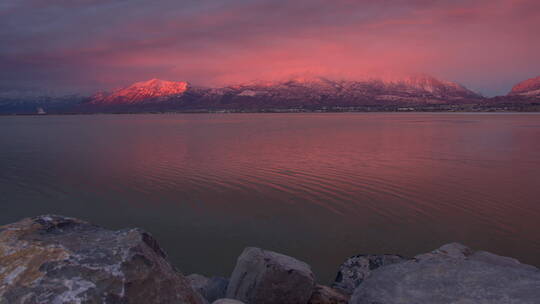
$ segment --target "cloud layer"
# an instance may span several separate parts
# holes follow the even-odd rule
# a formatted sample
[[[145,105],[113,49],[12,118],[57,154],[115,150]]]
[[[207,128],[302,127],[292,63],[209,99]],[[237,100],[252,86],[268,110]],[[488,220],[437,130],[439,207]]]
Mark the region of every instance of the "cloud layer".
[[[2,0],[0,7],[0,88],[44,88],[65,91],[107,89],[150,78],[186,80],[203,85],[216,85],[260,79],[272,79],[305,73],[329,75],[333,77],[352,78],[370,75],[423,72],[458,82],[487,95],[504,94],[517,82],[540,74],[540,0],[409,0],[356,1],[350,0],[228,0],[224,1],[166,0],[159,1],[137,0]]]

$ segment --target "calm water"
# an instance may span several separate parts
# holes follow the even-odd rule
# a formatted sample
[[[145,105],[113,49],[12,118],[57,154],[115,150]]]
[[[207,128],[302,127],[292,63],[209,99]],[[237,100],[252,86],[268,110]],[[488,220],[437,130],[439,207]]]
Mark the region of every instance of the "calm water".
[[[540,266],[540,115],[526,114],[229,114],[225,115],[124,115],[0,117],[0,223],[13,222],[23,217],[45,213],[56,213],[79,217],[110,228],[143,227],[156,236],[177,266],[185,273],[229,275],[243,246],[258,246],[295,256],[311,264],[321,282],[328,282],[334,277],[337,266],[348,256],[360,253],[400,253],[410,256],[433,249],[446,242],[459,241],[473,247],[515,257],[525,262]]]

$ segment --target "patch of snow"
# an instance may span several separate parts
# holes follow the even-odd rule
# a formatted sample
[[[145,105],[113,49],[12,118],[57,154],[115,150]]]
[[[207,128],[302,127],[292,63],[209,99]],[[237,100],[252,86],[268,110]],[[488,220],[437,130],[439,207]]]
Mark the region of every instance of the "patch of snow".
[[[252,90],[246,90],[242,91],[242,92],[237,95],[239,96],[248,96],[253,97],[257,95],[257,92]]]
[[[519,95],[526,96],[531,96],[540,95],[540,89],[536,90],[535,90],[524,92],[519,93]]]

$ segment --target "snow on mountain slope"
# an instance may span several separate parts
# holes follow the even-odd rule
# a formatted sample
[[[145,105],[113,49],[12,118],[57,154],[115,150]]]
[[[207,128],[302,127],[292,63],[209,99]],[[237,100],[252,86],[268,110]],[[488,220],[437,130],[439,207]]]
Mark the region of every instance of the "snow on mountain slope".
[[[163,101],[172,97],[178,97],[188,90],[189,86],[188,82],[179,82],[167,81],[156,79],[152,79],[148,81],[134,83],[130,86],[120,89],[108,94],[102,92],[98,93],[91,97],[90,104],[133,104],[149,102]]]
[[[433,77],[425,75],[417,75],[404,78],[391,80],[374,79],[358,80],[335,80],[319,76],[301,77],[294,77],[278,81],[256,81],[217,88],[193,87],[186,82],[176,82],[153,79],[145,82],[139,82],[111,93],[99,93],[92,96],[88,104],[99,106],[160,105],[164,107],[227,108],[250,108],[316,106],[348,106],[378,104],[438,104],[467,102],[471,100],[478,100],[484,97],[454,82],[439,80]]]
[[[540,76],[537,76],[539,77],[529,79],[519,83],[513,87],[511,91],[508,95],[511,96],[518,96],[527,97],[540,98]]]
[[[238,96],[275,96],[281,98],[327,98],[361,99],[383,100],[394,99],[407,99],[413,102],[417,102],[433,100],[448,101],[460,99],[477,99],[483,97],[478,94],[456,83],[437,79],[426,75],[418,75],[394,80],[371,79],[358,81],[348,80],[331,80],[323,77],[295,78],[289,80],[274,82],[254,82],[232,86],[228,89],[238,92]]]

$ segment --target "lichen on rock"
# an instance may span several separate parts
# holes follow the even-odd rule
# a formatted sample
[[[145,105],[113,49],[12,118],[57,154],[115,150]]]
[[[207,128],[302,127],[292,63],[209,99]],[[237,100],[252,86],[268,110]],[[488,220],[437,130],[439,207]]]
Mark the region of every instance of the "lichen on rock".
[[[52,215],[45,215],[22,220],[0,228],[0,303],[180,303],[203,303],[201,296],[191,288],[184,277],[171,266],[154,238],[140,229],[130,229],[115,231],[105,229],[74,218]]]
[[[368,255],[361,254],[348,258],[339,268],[335,280],[332,285],[332,287],[350,296],[358,286],[376,269],[383,266],[401,262],[406,260],[405,258],[399,255],[392,254]]]

